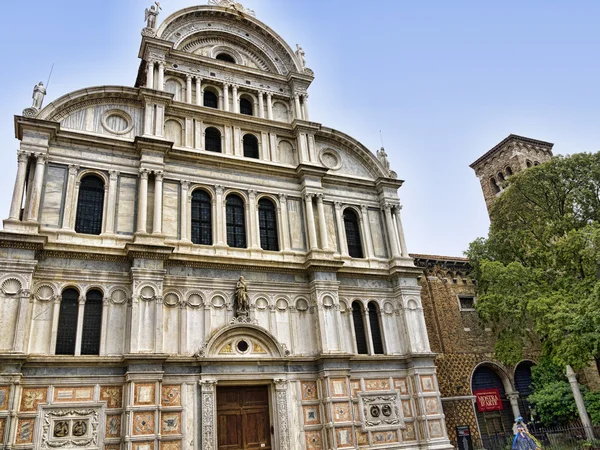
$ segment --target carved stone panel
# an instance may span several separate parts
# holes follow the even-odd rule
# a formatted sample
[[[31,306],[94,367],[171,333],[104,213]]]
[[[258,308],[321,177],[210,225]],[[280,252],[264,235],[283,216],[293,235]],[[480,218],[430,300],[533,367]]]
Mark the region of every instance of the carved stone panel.
[[[379,392],[362,392],[358,393],[360,417],[363,431],[385,430],[403,428],[404,424],[398,391],[389,391],[385,392],[381,391]]]
[[[104,424],[100,424],[100,419],[105,416],[102,413],[103,405],[95,404],[86,407],[74,406],[67,406],[58,408],[54,407],[42,407],[41,434],[40,445],[42,449],[65,448],[98,449],[103,439]]]

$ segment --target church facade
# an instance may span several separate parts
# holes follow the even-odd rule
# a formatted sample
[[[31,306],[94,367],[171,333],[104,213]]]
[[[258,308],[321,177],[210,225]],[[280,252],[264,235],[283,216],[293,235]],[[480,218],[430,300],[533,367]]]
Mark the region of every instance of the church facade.
[[[376,156],[351,136],[309,120],[308,89],[314,77],[299,46],[294,50],[242,5],[228,0],[211,0],[209,4],[182,9],[157,24],[158,5],[147,10],[139,56],[142,62],[134,87],[102,86],[71,92],[42,108],[44,87],[36,86],[33,106],[15,118],[15,133],[20,142],[17,173],[11,207],[0,236],[0,438],[3,448],[32,449],[67,448],[118,450],[306,449],[367,448],[450,449],[434,362],[428,339],[418,278],[421,273],[406,251],[398,193],[402,183],[390,169],[383,149]]]

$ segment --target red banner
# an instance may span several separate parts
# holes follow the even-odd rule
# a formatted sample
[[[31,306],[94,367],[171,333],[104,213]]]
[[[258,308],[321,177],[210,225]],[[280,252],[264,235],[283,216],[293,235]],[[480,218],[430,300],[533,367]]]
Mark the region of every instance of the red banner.
[[[503,405],[500,396],[500,391],[496,387],[491,389],[484,389],[474,390],[473,392],[476,397],[477,406],[479,412],[496,411],[503,409]]]

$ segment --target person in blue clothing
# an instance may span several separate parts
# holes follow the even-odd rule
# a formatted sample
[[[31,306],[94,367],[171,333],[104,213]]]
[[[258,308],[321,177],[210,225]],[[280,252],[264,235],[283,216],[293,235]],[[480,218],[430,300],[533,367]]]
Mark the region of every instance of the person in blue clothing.
[[[515,436],[513,440],[512,446],[512,450],[542,450],[542,449],[537,440],[529,433],[526,425],[523,421],[522,417],[517,417],[515,425]]]

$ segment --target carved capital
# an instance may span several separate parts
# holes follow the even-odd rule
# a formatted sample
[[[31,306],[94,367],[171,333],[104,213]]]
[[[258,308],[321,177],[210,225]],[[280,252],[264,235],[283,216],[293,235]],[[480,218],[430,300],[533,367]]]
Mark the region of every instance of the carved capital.
[[[154,173],[156,182],[157,181],[162,181],[164,176],[164,175],[163,171],[155,171]]]
[[[120,172],[116,170],[109,170],[109,173],[110,179],[114,181],[115,180],[118,178]]]
[[[342,209],[343,203],[338,201],[336,201],[334,202],[334,206],[336,210],[337,211],[338,211]]]
[[[257,191],[253,189],[249,189],[248,192],[248,194],[250,198],[254,198],[256,195]]]
[[[391,211],[394,206],[395,205],[393,205],[389,203],[384,203],[382,207],[382,209],[384,209],[386,213]]]
[[[283,203],[287,201],[287,196],[288,195],[282,193],[278,194],[278,197],[281,203]]]
[[[190,182],[186,180],[180,180],[180,183],[183,190],[188,190],[190,186]]]
[[[27,162],[30,155],[30,154],[31,153],[19,150],[17,152],[17,158],[19,163],[23,162]]]
[[[215,381],[217,380],[199,380],[199,383],[201,387],[201,391],[204,393],[213,393],[217,382]]]
[[[305,201],[310,202],[315,195],[314,193],[307,193],[303,195],[305,196],[304,197]]]
[[[363,205],[365,204],[361,205],[360,206],[361,212],[364,214],[366,214],[368,209],[367,205]]]
[[[37,153],[35,154],[36,160],[36,164],[41,165],[45,165],[47,161],[48,157],[48,155],[47,154]]]
[[[222,195],[224,191],[224,187],[221,185],[215,185],[215,191],[218,195]]]
[[[284,379],[276,379],[274,380],[276,391],[284,391],[288,389],[288,384],[289,384],[288,380]]]
[[[86,297],[84,296],[80,296],[78,300],[78,302],[80,305],[85,304],[86,300]]]
[[[140,178],[144,179],[148,179],[149,171],[148,169],[142,168],[139,170],[139,174]]]
[[[69,175],[71,176],[75,176],[78,174],[80,167],[79,165],[71,164],[68,167]]]

